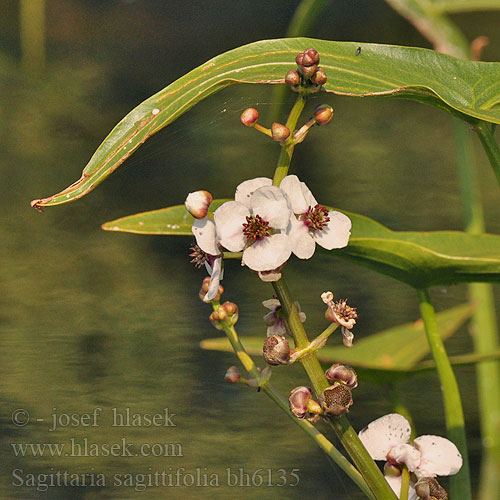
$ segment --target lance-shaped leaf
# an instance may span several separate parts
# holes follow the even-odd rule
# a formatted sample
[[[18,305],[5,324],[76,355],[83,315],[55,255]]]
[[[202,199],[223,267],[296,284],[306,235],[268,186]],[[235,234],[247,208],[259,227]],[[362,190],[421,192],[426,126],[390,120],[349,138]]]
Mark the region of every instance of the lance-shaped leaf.
[[[366,216],[343,211],[351,218],[353,226],[348,246],[342,249],[329,252],[328,254],[350,260],[390,276],[417,288],[460,282],[485,281],[500,281],[500,236],[489,234],[474,235],[456,231],[408,232],[393,231]],[[129,216],[104,224],[102,229],[143,234],[172,235],[192,235],[191,226],[194,219],[188,214],[182,205]],[[226,200],[213,200],[210,209],[214,210]],[[318,251],[324,253],[328,251],[319,248]]]
[[[295,66],[294,57],[306,48],[313,47],[319,51],[322,65],[329,79],[322,89],[335,94],[353,96],[394,96],[416,100],[442,108],[468,119],[479,119],[500,124],[500,63],[473,62],[460,60],[426,49],[361,43],[324,41],[306,38],[289,38],[255,42],[219,55],[180,78],[139,105],[121,120],[98,148],[85,168],[81,178],[60,193],[44,199],[33,200],[32,205],[39,208],[69,202],[84,196],[114,171],[142,144],[151,136],[168,125],[204,98],[232,84],[241,83],[264,84],[283,84],[286,72]]]
[[[389,382],[394,382],[418,370],[418,362],[430,353],[423,322],[419,321],[404,324],[376,333],[364,339],[356,338],[353,348],[349,349],[342,345],[331,346],[327,345],[317,352],[319,360],[324,363],[333,363],[340,362],[354,367],[359,375],[363,374],[365,380],[384,383]],[[455,333],[471,316],[473,309],[470,305],[461,305],[437,314],[438,328],[443,339],[447,339]],[[240,336],[240,340],[249,354],[258,356],[262,356],[263,337],[250,337]],[[203,340],[200,346],[205,349],[232,352],[232,348],[227,338],[222,337]],[[432,370],[432,364],[425,367]]]

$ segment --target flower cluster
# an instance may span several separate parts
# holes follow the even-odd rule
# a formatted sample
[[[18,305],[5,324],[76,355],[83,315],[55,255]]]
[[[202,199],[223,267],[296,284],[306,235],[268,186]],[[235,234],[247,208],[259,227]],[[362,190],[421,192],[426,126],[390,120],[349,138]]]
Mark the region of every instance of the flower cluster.
[[[231,252],[242,252],[242,264],[255,271],[264,273],[278,269],[289,259],[292,253],[302,259],[308,259],[314,254],[316,243],[329,250],[346,246],[350,237],[351,222],[349,218],[340,212],[329,210],[318,203],[307,186],[294,175],[289,175],[284,178],[279,187],[273,186],[271,179],[263,177],[247,180],[237,186],[235,200],[224,203],[213,214],[207,213],[208,205],[204,204],[205,210],[196,209],[187,201],[199,199],[191,192],[186,201],[186,206],[192,215],[197,216],[192,228],[198,247],[207,255],[205,262],[212,277],[213,286],[206,296],[205,301],[212,300],[222,276],[221,254],[223,248]]]
[[[432,435],[423,435],[410,442],[411,430],[410,424],[402,415],[394,413],[379,418],[372,422],[359,433],[359,437],[369,453],[374,460],[385,460],[391,464],[397,466],[403,464],[420,480],[424,478],[431,478],[456,474],[462,466],[462,457],[456,446],[446,438]],[[401,474],[386,474],[386,478],[395,493],[399,495],[401,487]],[[408,500],[416,500],[417,496],[414,485],[410,484]]]

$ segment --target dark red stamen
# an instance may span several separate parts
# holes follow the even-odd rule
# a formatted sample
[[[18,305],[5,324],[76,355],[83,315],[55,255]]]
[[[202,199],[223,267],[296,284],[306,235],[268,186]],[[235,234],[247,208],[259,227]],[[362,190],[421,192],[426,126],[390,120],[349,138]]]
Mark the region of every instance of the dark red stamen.
[[[243,223],[243,232],[248,240],[261,240],[266,237],[270,235],[270,230],[269,223],[261,218],[258,214],[254,216],[247,216],[246,219],[247,223]]]
[[[323,228],[330,220],[328,216],[328,210],[320,204],[318,204],[313,207],[309,207],[305,215],[304,222],[309,229],[313,231],[316,230],[322,230]]]

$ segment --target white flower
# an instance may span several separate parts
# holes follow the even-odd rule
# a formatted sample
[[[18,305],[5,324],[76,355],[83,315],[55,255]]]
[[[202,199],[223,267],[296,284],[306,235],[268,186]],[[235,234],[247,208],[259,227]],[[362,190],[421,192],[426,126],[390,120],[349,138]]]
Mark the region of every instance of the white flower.
[[[242,262],[251,269],[257,271],[266,271],[276,269],[288,260],[291,254],[291,247],[288,236],[285,232],[292,215],[288,200],[280,188],[273,186],[270,178],[257,178],[243,182],[236,188],[235,201],[226,202],[215,211],[214,215],[217,238],[222,246],[233,252],[243,251]]]
[[[201,219],[196,219],[193,224],[192,229],[194,235],[196,239],[197,244],[205,254],[205,265],[210,276],[211,276],[209,289],[203,300],[208,303],[217,295],[220,282],[223,277],[223,269],[221,251],[219,247],[219,239],[216,232],[216,227],[214,221],[207,217]]]
[[[290,201],[292,210],[296,217],[292,217],[287,231],[290,236],[293,254],[302,259],[309,259],[314,255],[316,243],[328,250],[345,247],[348,243],[352,224],[349,218],[342,213],[332,210],[328,211],[325,207],[319,205],[308,187],[294,175],[288,175],[281,181],[280,188],[287,196]]]
[[[359,437],[369,453],[374,460],[387,460],[391,463],[405,464],[410,472],[414,473],[419,478],[452,475],[457,473],[462,465],[462,457],[456,446],[449,440],[440,436],[428,435],[421,436],[409,443],[411,432],[410,424],[402,415],[394,413],[384,416],[372,422],[359,433]],[[398,483],[397,478],[392,478],[389,482],[398,495],[397,487]]]

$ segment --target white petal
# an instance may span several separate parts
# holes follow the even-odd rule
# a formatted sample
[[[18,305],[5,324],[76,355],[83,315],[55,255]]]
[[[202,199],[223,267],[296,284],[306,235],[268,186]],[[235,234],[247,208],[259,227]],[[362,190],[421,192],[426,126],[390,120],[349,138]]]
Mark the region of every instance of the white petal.
[[[219,287],[220,281],[222,278],[222,258],[217,258],[219,259],[215,259],[213,267],[208,291],[203,300],[205,302],[209,302],[216,297]]]
[[[414,471],[418,466],[420,462],[421,458],[421,452],[415,447],[407,443],[395,446],[389,451],[388,457],[392,460],[400,464],[405,464],[410,471]]]
[[[301,182],[301,186],[302,192],[307,204],[311,207],[315,207],[318,203],[312,193],[304,182]]]
[[[401,475],[397,477],[389,476],[384,476],[386,480],[389,484],[396,495],[400,498],[401,489],[402,481],[402,477]],[[413,484],[410,482],[408,494],[408,500],[417,500],[418,498],[415,491]]]
[[[260,188],[254,192],[250,199],[251,209],[254,215],[259,215],[263,219],[269,223],[270,227],[277,229],[286,229],[292,214],[288,204],[287,199],[282,191],[277,186],[266,186]]]
[[[310,206],[303,194],[302,184],[296,175],[287,175],[282,181],[280,185],[280,189],[282,189],[288,197],[290,201],[292,210],[296,214],[301,214],[306,213]]]
[[[328,250],[345,247],[348,243],[350,235],[350,231],[352,226],[351,220],[345,215],[339,212],[333,211],[329,211],[328,214],[330,220],[323,229],[314,231],[312,234],[314,239],[319,245]]]
[[[299,258],[303,259],[307,259],[311,258],[315,251],[316,244],[307,227],[302,221],[298,221],[293,215],[290,220],[290,223],[287,229],[287,233],[289,237],[292,248],[292,252]]]
[[[244,250],[243,255],[243,262],[251,269],[257,271],[265,271],[275,269],[287,261],[291,254],[291,247],[288,238],[285,234],[275,234],[256,242]]]
[[[371,456],[375,460],[385,460],[388,453],[392,447],[405,443],[409,440],[411,433],[411,427],[407,420],[400,414],[392,413],[379,418],[372,422],[364,429],[359,432],[359,437]]]
[[[423,477],[427,476],[431,477],[451,475],[456,474],[460,469],[463,462],[462,457],[455,444],[443,437],[431,435],[425,435],[413,440],[420,450],[421,454],[421,460],[419,465],[415,471],[418,477]]]
[[[197,219],[193,222],[192,231],[196,239],[197,245],[205,252],[211,255],[218,255],[220,251],[217,245],[216,236],[216,227],[213,220],[206,217],[202,219]]]
[[[241,203],[250,208],[250,199],[253,193],[258,189],[264,186],[268,186],[272,185],[272,180],[268,178],[262,177],[252,179],[248,180],[241,183],[237,186],[235,194],[235,200]]]
[[[231,201],[223,204],[214,212],[215,224],[217,229],[217,233],[221,244],[230,251],[238,252],[242,250],[246,243],[246,238],[243,232],[243,225],[246,221],[246,217],[251,214],[246,206],[236,201]]]

